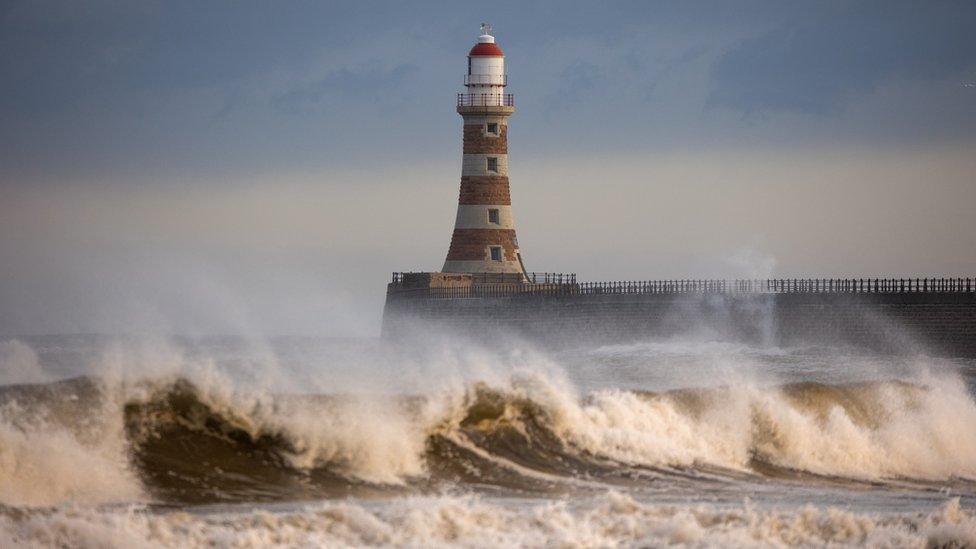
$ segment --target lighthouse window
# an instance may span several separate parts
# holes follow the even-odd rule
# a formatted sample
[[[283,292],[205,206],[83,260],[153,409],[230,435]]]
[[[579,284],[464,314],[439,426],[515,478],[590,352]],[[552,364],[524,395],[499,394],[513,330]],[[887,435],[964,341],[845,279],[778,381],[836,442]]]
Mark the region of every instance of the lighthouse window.
[[[490,257],[492,261],[502,261],[502,247],[492,246],[490,249]]]
[[[493,135],[497,135],[498,133],[498,124],[496,123],[488,123],[487,126],[486,132],[489,134]]]
[[[500,223],[499,218],[499,209],[488,209],[488,219],[489,223],[498,224]]]
[[[487,171],[494,172],[498,172],[498,161],[497,157],[487,157]]]

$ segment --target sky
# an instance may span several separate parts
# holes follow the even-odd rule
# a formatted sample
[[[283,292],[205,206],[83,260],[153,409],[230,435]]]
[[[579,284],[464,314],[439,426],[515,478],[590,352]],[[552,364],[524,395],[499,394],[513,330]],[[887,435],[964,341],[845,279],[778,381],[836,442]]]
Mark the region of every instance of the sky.
[[[576,272],[583,281],[675,278],[976,276],[976,2],[440,2],[6,2],[0,8],[0,335],[67,333],[139,333],[368,336],[378,333],[386,282],[394,270],[436,270],[442,266],[454,220],[460,164],[460,121],[453,105],[480,22],[490,22],[502,48],[517,109],[510,122],[510,175],[519,242],[529,271]]]

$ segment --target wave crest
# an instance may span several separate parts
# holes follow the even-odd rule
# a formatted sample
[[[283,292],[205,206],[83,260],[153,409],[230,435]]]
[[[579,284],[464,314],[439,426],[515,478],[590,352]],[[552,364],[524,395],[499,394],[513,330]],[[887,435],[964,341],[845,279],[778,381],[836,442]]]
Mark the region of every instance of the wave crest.
[[[392,398],[339,395],[254,395],[179,379],[141,383],[138,387],[104,389],[89,380],[5,389],[0,395],[0,492],[5,503],[36,505],[71,500],[115,501],[140,498],[143,488],[157,500],[174,502],[253,501],[393,492],[422,493],[463,485],[488,490],[550,491],[574,489],[582,485],[629,485],[660,477],[699,474],[734,476],[815,476],[833,479],[943,481],[954,478],[976,479],[976,405],[959,380],[934,378],[921,383],[890,381],[838,385],[804,383],[774,387],[741,386],[648,393],[608,390],[582,397],[541,375],[522,375],[501,384],[478,383],[436,395]]]

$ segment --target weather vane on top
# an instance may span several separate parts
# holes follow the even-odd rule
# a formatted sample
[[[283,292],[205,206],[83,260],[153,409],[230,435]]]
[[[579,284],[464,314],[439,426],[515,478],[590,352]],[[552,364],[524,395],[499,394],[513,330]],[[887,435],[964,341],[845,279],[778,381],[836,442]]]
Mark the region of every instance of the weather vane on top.
[[[481,31],[482,35],[489,35],[491,32],[491,25],[488,23],[483,23],[485,22],[481,23]]]

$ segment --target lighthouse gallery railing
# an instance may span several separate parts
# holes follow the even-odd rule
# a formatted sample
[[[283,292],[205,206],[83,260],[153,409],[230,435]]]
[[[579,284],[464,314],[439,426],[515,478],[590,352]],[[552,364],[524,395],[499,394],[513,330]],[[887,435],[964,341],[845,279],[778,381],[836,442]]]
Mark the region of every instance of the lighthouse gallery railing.
[[[465,93],[459,93],[457,96],[457,107],[464,107],[499,106],[514,106],[514,99],[513,94],[497,94],[481,93],[477,94]]]

